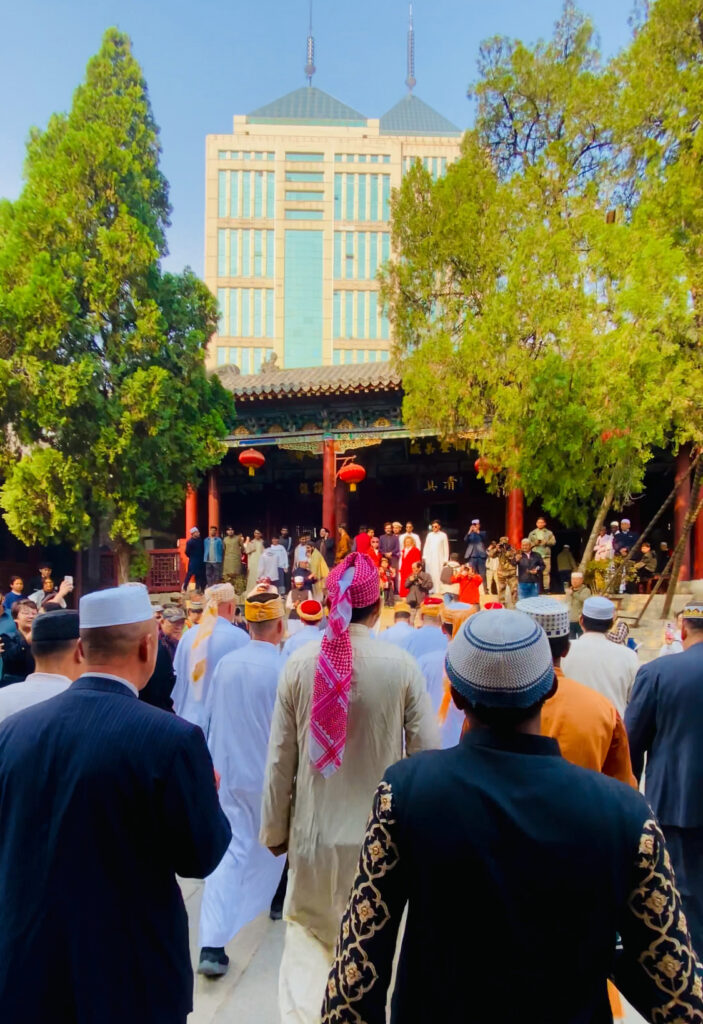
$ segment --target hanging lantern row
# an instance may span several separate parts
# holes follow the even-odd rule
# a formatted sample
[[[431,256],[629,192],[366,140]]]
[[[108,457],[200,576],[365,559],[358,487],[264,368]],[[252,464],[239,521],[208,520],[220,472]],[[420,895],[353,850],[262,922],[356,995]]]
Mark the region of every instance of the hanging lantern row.
[[[366,471],[363,466],[352,462],[342,467],[338,473],[338,478],[344,482],[349,484],[350,492],[356,491],[357,484],[362,482],[366,476]]]
[[[248,469],[249,476],[254,476],[256,469],[262,468],[266,460],[264,455],[260,451],[250,448],[241,452],[238,457],[239,463]]]

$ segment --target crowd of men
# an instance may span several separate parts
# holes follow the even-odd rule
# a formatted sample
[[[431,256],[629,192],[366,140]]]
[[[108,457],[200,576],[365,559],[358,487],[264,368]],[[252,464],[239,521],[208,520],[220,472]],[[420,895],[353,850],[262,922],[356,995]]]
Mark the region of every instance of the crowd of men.
[[[489,543],[478,519],[467,530],[463,560],[453,559],[447,535],[436,520],[422,542],[409,523],[294,542],[285,529],[270,543],[217,530],[189,552],[188,577],[204,589],[188,604],[153,605],[144,586],[133,584],[84,595],[77,611],[56,607],[35,612],[24,634],[33,670],[0,689],[0,1004],[3,1022],[183,1023],[193,1004],[185,909],[176,876],[205,878],[200,920],[198,971],[211,980],[228,972],[228,944],[245,925],[264,912],[286,921],[278,1000],[283,1023],[383,1022],[393,984],[392,1020],[606,1021],[621,1015],[618,988],[649,1022],[703,1021],[703,971],[693,950],[703,948],[703,607],[692,603],[680,612],[680,653],[640,664],[608,598],[592,594],[574,572],[566,599],[547,596],[555,571],[553,534],[542,518],[517,553],[505,538]]]

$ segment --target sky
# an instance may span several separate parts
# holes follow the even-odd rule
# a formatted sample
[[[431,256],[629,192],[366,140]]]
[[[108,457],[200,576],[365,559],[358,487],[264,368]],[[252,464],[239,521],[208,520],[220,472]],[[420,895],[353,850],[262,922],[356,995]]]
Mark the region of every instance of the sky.
[[[88,59],[99,49],[103,31],[113,24],[129,34],[146,79],[163,147],[162,167],[170,183],[173,211],[166,268],[177,271],[189,264],[199,275],[203,269],[204,151],[206,134],[231,132],[233,114],[245,114],[305,84],[304,72],[309,0],[230,0],[229,4],[208,0],[10,0],[3,6],[0,63],[0,196],[15,199],[21,190],[25,142],[31,126],[45,127],[51,112],[69,109],[73,91],[82,79]],[[503,34],[530,43],[549,36],[562,7],[562,0],[414,0],[417,95],[462,128],[470,126],[473,110],[466,91],[476,76],[476,61],[481,40]],[[378,117],[404,96],[406,37],[408,6],[406,0],[314,0],[317,86],[370,117]],[[594,20],[605,56],[617,52],[630,38],[629,18],[633,0],[580,0],[579,7]]]

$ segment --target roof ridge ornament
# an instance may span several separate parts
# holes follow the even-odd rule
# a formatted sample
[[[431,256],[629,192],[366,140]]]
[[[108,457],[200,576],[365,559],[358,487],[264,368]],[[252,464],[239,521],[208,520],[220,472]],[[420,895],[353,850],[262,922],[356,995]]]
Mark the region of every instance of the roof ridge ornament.
[[[415,69],[415,44],[413,14],[413,4],[409,3],[409,24],[407,36],[407,76],[405,82],[409,92],[411,93],[416,84]]]
[[[304,72],[308,81],[308,86],[312,87],[312,78],[316,71],[315,60],[315,43],[313,34],[312,17],[312,0],[309,1],[309,27],[307,39],[307,60]]]

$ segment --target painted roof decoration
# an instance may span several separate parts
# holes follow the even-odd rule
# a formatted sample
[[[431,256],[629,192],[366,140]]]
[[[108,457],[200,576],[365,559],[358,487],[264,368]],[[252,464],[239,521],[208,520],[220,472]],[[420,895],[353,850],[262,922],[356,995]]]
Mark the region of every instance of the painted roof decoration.
[[[392,391],[401,389],[401,378],[389,362],[375,362],[344,365],[288,369],[271,369],[263,373],[242,375],[235,366],[223,366],[216,371],[224,387],[229,390],[237,401],[255,401],[262,398],[285,398],[370,392]]]
[[[448,137],[461,136],[461,130],[431,107],[412,93],[409,93],[380,118],[380,134],[396,136],[431,136]]]
[[[313,86],[305,86],[291,92],[276,100],[257,109],[247,116],[247,122],[260,124],[275,123],[328,125],[363,126],[368,122],[365,116],[327,93]]]

